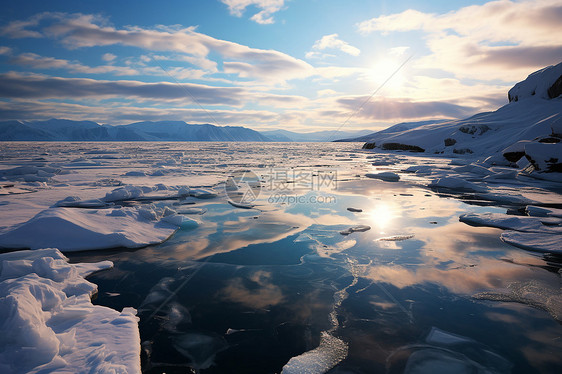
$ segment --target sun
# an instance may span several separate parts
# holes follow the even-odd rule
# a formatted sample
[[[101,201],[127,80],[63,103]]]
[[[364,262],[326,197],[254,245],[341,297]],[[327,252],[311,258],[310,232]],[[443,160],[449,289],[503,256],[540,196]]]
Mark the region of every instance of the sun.
[[[379,85],[385,84],[385,89],[397,90],[403,87],[406,79],[403,70],[399,69],[403,62],[393,58],[384,57],[377,60],[370,68],[370,80],[371,80]]]

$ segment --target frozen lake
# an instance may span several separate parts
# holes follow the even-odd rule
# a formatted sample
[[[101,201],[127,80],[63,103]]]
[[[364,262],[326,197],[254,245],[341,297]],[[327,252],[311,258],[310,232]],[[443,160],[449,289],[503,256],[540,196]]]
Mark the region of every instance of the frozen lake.
[[[115,267],[98,272],[86,278],[99,287],[94,303],[121,311],[125,306],[138,309],[143,373],[281,373],[359,373],[484,372],[509,373],[560,372],[562,368],[562,300],[560,279],[562,256],[528,251],[503,243],[500,228],[470,226],[458,220],[461,215],[495,213],[522,216],[528,204],[561,209],[561,184],[531,179],[489,180],[461,159],[416,157],[408,153],[383,154],[360,150],[359,143],[2,143],[0,168],[5,171],[24,165],[41,168],[3,182],[16,184],[0,197],[0,233],[6,233],[69,195],[85,200],[101,198],[120,186],[163,186],[138,198],[115,200],[105,207],[68,207],[82,211],[137,208],[151,205],[155,211],[171,208],[176,214],[197,221],[197,225],[182,225],[167,241],[137,249],[119,248],[65,253],[72,263],[111,260]],[[427,187],[437,170],[486,187],[455,190]],[[558,230],[560,223],[554,218],[547,222],[549,230]],[[181,197],[179,186],[189,186],[191,195]]]

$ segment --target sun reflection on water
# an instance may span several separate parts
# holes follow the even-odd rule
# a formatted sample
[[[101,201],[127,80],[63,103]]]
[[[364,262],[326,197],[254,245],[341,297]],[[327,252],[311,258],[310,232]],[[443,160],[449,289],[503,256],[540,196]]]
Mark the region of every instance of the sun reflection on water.
[[[376,206],[371,210],[370,215],[370,221],[374,226],[374,228],[378,229],[380,234],[385,234],[385,231],[389,229],[392,225],[394,220],[400,217],[399,211],[397,206],[384,202],[378,202]]]

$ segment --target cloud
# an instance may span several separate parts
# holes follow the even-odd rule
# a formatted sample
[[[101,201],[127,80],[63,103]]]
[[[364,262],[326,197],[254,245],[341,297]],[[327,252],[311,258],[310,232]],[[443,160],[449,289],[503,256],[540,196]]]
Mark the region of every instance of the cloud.
[[[395,98],[381,98],[367,102],[355,116],[381,121],[386,120],[404,120],[419,119],[442,118],[462,118],[477,113],[479,108],[476,108],[445,101],[413,101],[409,99]],[[336,101],[351,112],[360,107],[368,97],[349,97],[339,99]]]
[[[242,16],[247,7],[253,6],[262,10],[253,15],[250,19],[260,24],[273,24],[274,22],[272,15],[280,10],[284,5],[284,0],[221,0],[221,2],[227,5],[231,14],[240,17]]]
[[[38,22],[12,22],[3,29],[4,33],[12,37],[26,37],[29,26],[39,30],[32,30],[42,36],[60,40],[67,48],[75,48],[117,45],[137,47],[150,51],[162,51],[180,53],[193,58],[190,63],[203,62],[207,68],[209,63],[206,57],[212,52],[219,54],[226,63],[230,73],[241,74],[245,77],[280,82],[308,76],[313,73],[313,68],[308,63],[278,51],[253,48],[236,43],[214,38],[204,34],[196,32],[194,27],[181,29],[173,28],[166,28],[146,29],[138,27],[132,27],[120,29],[107,25],[107,20],[93,15],[53,13],[44,13],[33,18],[51,22],[46,27]]]
[[[410,9],[400,13],[376,17],[358,24],[357,29],[364,34],[379,32],[386,35],[392,32],[423,31],[427,46],[432,53],[419,59],[416,64],[417,68],[440,69],[454,73],[457,77],[494,80],[514,81],[524,79],[531,69],[537,69],[562,61],[562,41],[559,37],[562,32],[562,5],[559,0],[540,0],[514,1],[500,0],[478,5],[467,6],[444,14],[426,13]]]
[[[255,124],[260,126],[279,123],[280,117],[277,113],[265,110],[234,110],[216,109],[212,111],[212,119],[207,111],[200,109],[190,109],[178,107],[155,107],[128,105],[121,103],[117,105],[107,105],[107,103],[97,106],[89,102],[90,105],[71,103],[57,103],[32,100],[6,102],[0,101],[0,117],[4,120],[37,120],[55,118],[63,118],[75,120],[93,120],[100,123],[107,123],[115,125],[148,120],[158,121],[163,120],[183,120],[194,123],[211,123],[216,119],[219,124],[237,124],[242,125]]]
[[[111,53],[106,53],[102,55],[102,60],[105,61],[109,62],[115,60],[117,56]]]
[[[327,35],[316,41],[312,47],[313,51],[307,53],[307,58],[317,57],[322,55],[317,53],[317,51],[323,51],[327,49],[332,50],[337,50],[353,56],[357,56],[361,53],[359,49],[338,38],[338,33]]]
[[[222,105],[241,106],[246,95],[245,89],[231,87],[216,87],[185,83],[181,84],[175,84],[166,82],[148,83],[137,81],[117,81],[97,80],[82,78],[71,78],[49,77],[34,75],[29,76],[13,73],[0,74],[0,79],[3,83],[0,87],[0,97],[15,99],[33,98],[38,99],[59,98],[104,98],[117,97],[122,98],[149,99],[163,101],[184,101],[191,102],[190,96],[194,96],[199,103],[209,105]]]
[[[236,302],[248,307],[260,309],[276,305],[282,302],[285,298],[280,287],[270,282],[271,273],[260,270],[258,270],[249,279],[237,278],[232,279],[227,286],[220,291],[220,295],[229,301]]]
[[[152,75],[163,75],[162,71],[156,67],[146,67],[139,70],[128,66],[105,65],[92,67],[76,62],[50,57],[41,56],[34,53],[24,53],[11,58],[10,62],[14,64],[21,65],[30,66],[36,69],[64,69],[69,71],[72,73],[95,74],[111,74],[119,76],[123,76],[125,75],[132,76],[141,74]]]
[[[12,53],[12,49],[8,47],[4,46],[0,46],[0,55],[11,55]]]

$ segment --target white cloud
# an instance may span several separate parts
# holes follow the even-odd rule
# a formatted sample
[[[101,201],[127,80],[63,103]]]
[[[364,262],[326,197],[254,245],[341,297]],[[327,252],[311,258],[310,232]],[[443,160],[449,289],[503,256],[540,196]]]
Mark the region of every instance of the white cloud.
[[[498,0],[479,5],[468,6],[445,14],[426,13],[410,9],[400,13],[380,16],[357,24],[359,31],[364,34],[375,32],[388,33],[420,30],[424,32],[427,46],[431,50],[431,54],[423,57],[417,62],[417,68],[440,69],[454,73],[457,77],[492,80],[499,79],[512,82],[522,79],[535,69],[562,61],[562,21],[562,3],[558,0],[534,0],[518,1]]]
[[[338,93],[334,90],[330,89],[325,89],[321,90],[318,90],[317,93],[318,97],[327,96],[333,96],[337,94]]]
[[[111,53],[106,53],[102,55],[102,60],[109,62],[115,60],[117,56]]]
[[[190,62],[196,64],[200,62],[205,64],[205,68],[209,68],[209,61],[206,57],[212,52],[219,53],[224,61],[229,73],[239,74],[244,77],[275,82],[284,82],[291,79],[307,77],[313,73],[313,68],[307,63],[279,51],[259,49],[224,40],[214,38],[198,32],[192,27],[182,29],[174,28],[145,29],[138,27],[132,27],[120,29],[106,25],[108,21],[92,15],[49,13],[43,13],[40,18],[44,21],[51,21],[50,25],[40,28],[37,32],[42,35],[61,40],[63,44],[69,48],[74,48],[115,45],[121,45],[137,47],[150,51],[162,51],[180,53],[192,58]],[[4,30],[8,29],[13,37],[26,36],[27,27],[35,27],[39,23],[27,22],[12,22]]]
[[[284,5],[284,0],[220,0],[227,5],[231,14],[241,18],[246,8],[252,6],[262,10],[255,14],[250,19],[260,24],[271,24],[275,22],[272,15],[280,10]]]
[[[7,120],[35,120],[55,118],[65,118],[75,120],[92,120],[97,122],[115,125],[126,124],[137,121],[155,120],[182,120],[193,123],[208,123],[214,119],[220,124],[233,124],[244,125],[253,124],[260,125],[277,124],[280,118],[277,113],[265,110],[238,110],[220,109],[212,111],[213,119],[209,119],[209,114],[206,110],[177,107],[169,107],[165,108],[129,105],[108,106],[105,102],[102,106],[93,105],[89,100],[88,105],[71,103],[55,103],[29,100],[19,101],[9,103],[0,101],[0,117]]]
[[[0,46],[0,55],[11,55],[12,53],[12,49],[8,47],[4,46]]]
[[[332,50],[338,50],[353,56],[357,56],[361,53],[359,49],[338,38],[338,33],[333,33],[335,34],[326,35],[321,38],[315,42],[312,48],[313,49],[312,54],[310,51],[307,55],[307,57],[316,57],[318,56],[314,51],[323,51],[327,49]]]
[[[144,67],[140,69],[137,69],[127,66],[103,65],[94,67],[81,64],[81,63],[57,58],[41,56],[34,53],[24,53],[13,57],[10,61],[15,64],[30,66],[37,69],[65,69],[72,73],[95,74],[111,74],[119,76],[123,76],[125,75],[132,76],[141,74],[152,75],[162,75],[162,72],[158,69],[154,67]]]

